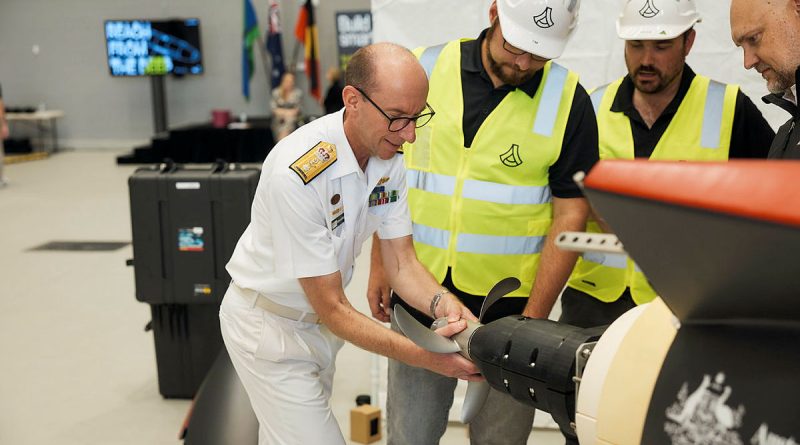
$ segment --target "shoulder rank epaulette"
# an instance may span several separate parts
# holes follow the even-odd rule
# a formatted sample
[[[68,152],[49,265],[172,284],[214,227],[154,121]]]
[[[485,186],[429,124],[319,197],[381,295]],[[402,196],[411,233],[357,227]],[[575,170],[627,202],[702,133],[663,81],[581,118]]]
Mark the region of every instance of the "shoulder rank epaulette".
[[[336,145],[321,141],[313,147],[294,162],[290,167],[301,179],[305,185],[307,184],[320,174],[337,160]]]

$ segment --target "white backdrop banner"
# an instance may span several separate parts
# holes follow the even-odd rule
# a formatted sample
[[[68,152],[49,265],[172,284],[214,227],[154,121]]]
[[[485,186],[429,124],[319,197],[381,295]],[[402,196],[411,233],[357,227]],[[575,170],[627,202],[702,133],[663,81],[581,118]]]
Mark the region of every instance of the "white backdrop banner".
[[[476,38],[481,30],[489,25],[488,10],[491,0],[372,0],[375,42],[390,41],[412,48],[431,45],[462,37]],[[761,110],[774,128],[786,121],[789,115],[776,107],[764,105],[760,98],[767,93],[765,82],[757,72],[744,70],[742,51],[733,44],[730,35],[729,12],[730,0],[695,0],[703,21],[696,26],[697,38],[687,62],[695,71],[722,82],[738,84]],[[615,20],[623,5],[624,0],[584,0],[581,4],[579,24],[559,63],[579,73],[582,85],[588,89],[606,84],[626,73],[623,50],[625,43],[616,37]]]

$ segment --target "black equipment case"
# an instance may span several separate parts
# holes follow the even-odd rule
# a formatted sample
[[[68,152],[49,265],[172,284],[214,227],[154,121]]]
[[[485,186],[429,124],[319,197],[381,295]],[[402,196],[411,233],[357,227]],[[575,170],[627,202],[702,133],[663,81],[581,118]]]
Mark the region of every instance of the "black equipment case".
[[[250,210],[260,174],[259,168],[242,168],[236,164],[217,163],[210,169],[188,169],[169,163],[153,168],[140,168],[129,178],[136,294],[138,301],[156,304],[187,303],[220,303],[231,279],[224,268],[239,238],[250,221]]]
[[[163,305],[150,305],[152,320],[148,327],[153,329],[159,391],[164,398],[193,398],[215,360],[223,348],[223,342],[220,331],[218,314],[219,310],[218,304],[165,304]]]
[[[192,398],[223,346],[218,319],[219,306],[230,281],[225,267],[241,235],[249,223],[251,206],[260,174],[260,168],[243,168],[236,164],[216,163],[210,168],[186,168],[170,162],[158,166],[138,169],[129,179],[134,260],[129,263],[134,266],[136,298],[151,305],[152,320],[146,330],[153,329],[160,393],[166,398]]]

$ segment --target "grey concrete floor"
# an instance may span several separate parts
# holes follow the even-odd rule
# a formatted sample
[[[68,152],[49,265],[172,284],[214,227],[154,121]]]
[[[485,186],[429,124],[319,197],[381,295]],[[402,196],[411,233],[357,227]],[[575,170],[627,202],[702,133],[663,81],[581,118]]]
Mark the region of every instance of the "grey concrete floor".
[[[0,443],[20,445],[58,444],[65,445],[108,444],[179,444],[178,434],[191,402],[183,400],[166,400],[159,396],[152,333],[143,330],[150,317],[148,306],[135,300],[133,270],[124,263],[133,254],[130,246],[111,252],[32,252],[28,249],[52,240],[131,241],[127,179],[136,167],[115,165],[116,152],[61,152],[45,160],[10,165],[5,168],[11,185],[0,190],[0,368]],[[356,395],[373,391],[373,355],[347,344],[339,355],[332,404],[345,436],[349,436],[349,413]],[[355,307],[367,313],[368,309],[364,295],[366,274],[362,267],[347,292]],[[441,444],[448,445],[468,443],[465,427],[452,422]],[[557,432],[536,429],[527,443],[541,445],[564,443]],[[362,255],[359,265],[363,266],[366,256]]]

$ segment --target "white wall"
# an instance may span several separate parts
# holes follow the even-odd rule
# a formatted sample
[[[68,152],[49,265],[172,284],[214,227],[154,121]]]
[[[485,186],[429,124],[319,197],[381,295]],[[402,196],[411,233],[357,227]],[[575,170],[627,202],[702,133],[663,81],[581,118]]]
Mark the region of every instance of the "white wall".
[[[62,146],[78,148],[128,148],[149,139],[153,131],[149,80],[145,78],[113,78],[108,74],[103,37],[103,20],[110,18],[133,18],[198,17],[201,21],[201,35],[206,73],[200,77],[167,78],[167,104],[170,127],[207,121],[212,108],[229,108],[236,114],[269,115],[268,85],[259,60],[251,86],[252,98],[248,104],[240,94],[240,51],[242,27],[242,0],[73,0],[0,0],[0,78],[6,105],[37,105],[44,102],[48,108],[65,110],[67,116],[58,123]],[[372,0],[376,40],[390,40],[412,47],[437,43],[459,37],[475,37],[488,23],[488,0]],[[705,21],[697,26],[698,39],[689,61],[697,71],[722,81],[739,83],[774,125],[786,120],[786,114],[774,107],[765,107],[758,98],[767,92],[758,73],[744,71],[741,53],[730,41],[728,25],[728,0],[697,0]],[[614,19],[621,0],[583,0],[579,28],[560,62],[579,72],[586,87],[595,87],[623,73],[622,44],[614,35]],[[370,0],[320,0],[317,9],[323,71],[335,62],[336,50],[334,12],[370,9]],[[290,58],[294,45],[293,28],[300,0],[279,0],[283,22],[285,57]],[[267,16],[267,0],[253,0],[263,31]],[[310,100],[304,105],[313,112],[315,105]],[[33,55],[32,46],[39,45],[40,53]]]
[[[252,116],[269,114],[268,83],[259,59],[251,86],[251,100],[248,104],[241,95],[241,47],[243,0],[0,0],[0,77],[5,103],[10,106],[46,104],[47,108],[64,110],[67,116],[59,122],[59,134],[62,146],[77,148],[130,148],[135,144],[147,142],[153,132],[149,78],[113,78],[108,74],[103,27],[104,19],[195,17],[201,19],[201,36],[205,73],[200,76],[188,76],[181,79],[166,78],[168,120],[171,127],[207,121],[213,108],[229,108],[235,115],[244,112]],[[324,78],[325,68],[335,63],[336,49],[334,15],[337,10],[369,10],[369,0],[321,0],[316,10],[321,50],[321,73]],[[288,61],[295,43],[293,31],[300,0],[279,0],[284,31],[284,54]],[[253,0],[263,33],[267,24],[268,0]],[[320,110],[309,99],[304,106],[314,114]],[[40,53],[35,56],[32,51],[33,45],[39,45]]]
[[[488,6],[492,0],[372,0],[376,41],[387,40],[396,42],[411,48],[430,45],[461,37],[476,37],[483,28],[488,27]],[[775,128],[789,117],[781,109],[763,104],[760,98],[768,93],[765,82],[757,72],[744,70],[741,50],[735,47],[730,38],[729,15],[730,0],[695,0],[704,21],[696,26],[697,39],[687,62],[695,71],[723,82],[739,84]],[[625,73],[623,42],[616,37],[615,22],[624,0],[582,0],[579,25],[559,62],[581,74],[581,83],[588,89],[610,82]]]

